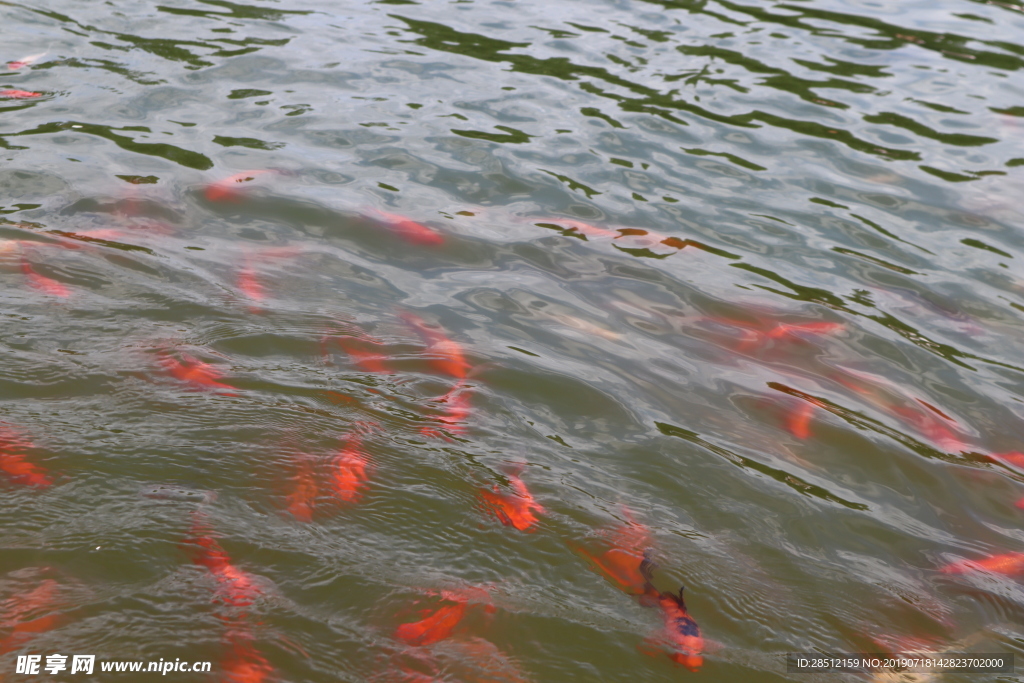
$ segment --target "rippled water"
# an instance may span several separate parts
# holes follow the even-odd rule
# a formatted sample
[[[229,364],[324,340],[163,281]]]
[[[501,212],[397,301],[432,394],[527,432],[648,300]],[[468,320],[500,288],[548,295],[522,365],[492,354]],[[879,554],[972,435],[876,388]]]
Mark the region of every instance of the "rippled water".
[[[369,2],[172,0],[167,4],[51,2],[1,5],[6,72],[0,74],[0,265],[3,365],[0,375],[0,675],[14,681],[16,654],[95,654],[99,660],[211,660],[216,681],[477,681],[864,680],[865,676],[786,674],[780,652],[934,650],[1024,653],[1024,470],[1023,242],[1019,193],[1024,155],[1024,6],[1012,0],[734,2],[727,0]],[[687,606],[707,642],[696,674],[668,659],[662,608],[632,596],[641,550],[654,562],[654,592],[686,590]],[[607,570],[615,550],[628,560],[626,578]],[[1021,680],[968,673],[943,680]],[[176,680],[210,680],[210,674],[171,673]],[[132,674],[95,673],[96,680],[129,680]]]

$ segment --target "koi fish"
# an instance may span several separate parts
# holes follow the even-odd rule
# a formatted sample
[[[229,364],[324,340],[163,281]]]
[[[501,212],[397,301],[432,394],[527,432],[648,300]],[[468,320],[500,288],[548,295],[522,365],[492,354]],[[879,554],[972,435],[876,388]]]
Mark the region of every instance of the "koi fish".
[[[51,278],[42,275],[35,271],[24,255],[21,260],[21,270],[26,277],[30,286],[43,293],[64,298],[70,296],[71,292],[67,286]]]
[[[32,445],[8,428],[0,426],[0,471],[4,472],[11,480],[19,484],[41,488],[45,488],[53,484],[44,469],[26,460],[22,451]]]
[[[9,89],[7,90],[0,90],[0,97],[14,99],[25,99],[41,97],[42,93],[21,90],[13,89]]]
[[[431,365],[438,371],[459,379],[465,379],[471,368],[463,354],[461,346],[437,330],[426,325],[424,321],[413,313],[404,312],[400,315],[406,323],[416,330],[427,346],[427,351]]]
[[[251,266],[245,265],[238,273],[236,281],[236,287],[247,297],[251,300],[258,302],[264,301],[266,297],[264,289]]]
[[[333,489],[336,496],[345,503],[355,502],[368,483],[368,470],[370,466],[369,457],[361,448],[361,436],[357,434],[351,434],[348,438],[348,442],[346,446],[333,460],[331,464]]]
[[[684,587],[680,587],[678,594],[667,592],[658,592],[651,584],[648,589],[648,596],[653,598],[661,611],[664,622],[664,631],[649,642],[660,643],[669,650],[668,658],[694,672],[698,671],[703,663],[704,639],[698,624],[688,612],[683,595]]]
[[[479,637],[471,637],[452,642],[446,646],[446,651],[459,658],[461,665],[459,679],[471,683],[529,683],[515,662],[491,642]]]
[[[1015,507],[1019,509],[1024,510],[1024,497],[1021,498],[1015,503]]]
[[[445,408],[443,414],[435,419],[445,424],[448,429],[453,432],[461,432],[466,431],[461,424],[470,414],[472,409],[469,401],[470,387],[460,380],[446,393],[434,401],[444,404]],[[424,435],[434,437],[443,435],[432,427],[425,426],[419,431]]]
[[[398,639],[414,646],[427,646],[449,637],[464,617],[466,613],[468,601],[459,599],[452,604],[442,606],[420,621],[400,625],[396,630],[394,636]]]
[[[195,564],[207,567],[219,585],[219,593],[224,602],[235,607],[246,607],[252,605],[263,591],[257,584],[253,576],[233,565],[228,556],[216,539],[207,534],[201,536],[197,533],[203,529],[198,522],[193,526],[191,537],[184,542],[185,547]]]
[[[290,514],[297,519],[304,522],[311,522],[312,518],[314,502],[318,492],[317,482],[313,474],[313,468],[309,459],[304,459],[298,465],[298,470],[294,478],[296,486],[287,498],[287,508]]]
[[[1018,469],[1024,472],[1024,453],[1018,452],[1008,452],[1004,453],[995,453],[989,454],[992,459]]]
[[[222,663],[223,676],[222,680],[226,683],[262,683],[271,677],[274,670],[264,656],[245,639],[237,638],[232,645]]]
[[[10,631],[9,635],[0,641],[0,655],[17,649],[33,635],[51,630],[65,618],[54,610],[59,606],[60,585],[54,579],[45,579],[28,593],[13,596],[0,605],[2,617],[0,628]],[[37,617],[42,612],[50,612]]]
[[[7,63],[8,70],[18,70],[34,63],[49,53],[47,52],[46,52],[36,54],[23,57],[19,59]]]
[[[496,484],[491,490],[482,490],[480,494],[490,512],[492,512],[503,525],[512,526],[518,530],[533,532],[532,527],[539,521],[534,513],[542,514],[546,511],[534,498],[520,477],[514,474],[508,474],[509,483],[512,493],[501,493]]]
[[[810,435],[810,421],[813,414],[813,404],[806,402],[802,402],[794,408],[787,417],[786,422],[787,429],[796,437],[802,439],[807,439]]]
[[[241,172],[207,185],[204,190],[204,195],[207,200],[213,202],[222,202],[226,201],[235,202],[241,201],[244,195],[236,186],[237,184],[250,181],[261,175],[276,173],[278,172],[269,168],[261,170],[250,170]]]
[[[378,341],[366,335],[359,337],[340,337],[336,339],[337,343],[346,352],[356,365],[366,371],[381,374],[391,374],[392,370],[386,366],[387,357],[383,354],[375,351],[369,351],[360,347],[364,344],[381,345]]]
[[[598,570],[625,592],[634,595],[643,595],[647,590],[648,581],[644,574],[643,569],[650,560],[650,534],[646,527],[636,522],[628,508],[623,506],[622,510],[627,519],[625,523],[611,534],[612,547],[598,557],[579,547],[574,548],[594,565]]]
[[[440,591],[440,598],[449,603],[433,611],[427,610],[427,616],[416,622],[401,624],[395,631],[396,638],[414,646],[427,646],[448,638],[466,615],[470,603],[485,603],[485,611],[491,615],[497,610],[490,602],[490,595],[486,587],[473,586],[461,589]]]
[[[941,573],[952,574],[962,574],[982,570],[1008,575],[1014,575],[1024,572],[1024,551],[995,555],[991,555],[979,560],[966,560],[950,563],[940,568]]]
[[[762,321],[750,322],[726,318],[716,317],[706,319],[711,322],[728,326],[739,330],[743,339],[732,348],[738,352],[746,352],[756,347],[762,347],[771,341],[788,340],[802,340],[804,335],[824,335],[833,334],[845,329],[845,325],[838,323],[822,322],[798,324],[779,323]]]
[[[194,358],[187,354],[181,353],[185,362],[180,362],[168,355],[161,356],[159,360],[166,370],[176,378],[199,388],[218,390],[225,389],[236,389],[233,386],[217,381],[223,377],[223,373],[214,366]],[[227,396],[236,396],[236,393],[223,393]]]
[[[389,230],[397,236],[411,243],[421,245],[438,245],[444,243],[444,235],[422,224],[400,215],[385,212],[373,209],[371,213]]]

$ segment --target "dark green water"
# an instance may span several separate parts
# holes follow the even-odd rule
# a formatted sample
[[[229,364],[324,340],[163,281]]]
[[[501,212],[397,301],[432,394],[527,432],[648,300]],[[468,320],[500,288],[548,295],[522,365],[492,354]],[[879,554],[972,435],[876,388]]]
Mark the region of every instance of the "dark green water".
[[[1012,0],[731,2],[380,0],[375,2],[171,0],[166,4],[50,1],[0,4],[1,61],[36,58],[1,73],[0,108],[0,679],[23,680],[649,682],[695,679],[730,682],[871,680],[870,676],[787,674],[781,652],[935,650],[1014,653],[1024,662],[1024,477],[1024,416],[1024,209],[1024,6]],[[665,628],[660,608],[644,604],[585,559],[614,549],[629,512],[644,529],[658,592],[686,587],[687,605],[707,641],[703,668],[692,673],[642,644]],[[213,673],[17,675],[17,655],[57,653],[109,660],[210,660]],[[525,532],[486,512],[483,491],[516,501],[519,480],[544,510]],[[466,615],[425,645],[400,638],[399,626],[464,607]],[[1022,680],[1014,675],[948,674],[942,681]],[[347,500],[331,482],[341,469],[358,480]],[[954,564],[1005,555],[1001,566]]]

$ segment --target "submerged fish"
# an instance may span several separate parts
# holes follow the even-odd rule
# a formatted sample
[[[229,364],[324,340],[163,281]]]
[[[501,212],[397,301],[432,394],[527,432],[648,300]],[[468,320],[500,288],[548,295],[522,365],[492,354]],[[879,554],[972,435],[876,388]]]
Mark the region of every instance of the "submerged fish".
[[[262,175],[277,173],[279,172],[270,168],[260,170],[249,170],[234,174],[221,180],[210,183],[204,188],[204,195],[207,200],[213,202],[238,202],[244,197],[244,193],[237,187],[238,184],[250,181]]]
[[[420,335],[427,347],[426,351],[430,363],[435,370],[458,379],[465,379],[471,368],[465,358],[461,345],[447,337],[444,333],[427,325],[423,319],[409,312],[404,312],[400,314],[404,321]]]
[[[23,485],[44,488],[50,486],[52,482],[45,469],[26,460],[24,451],[33,445],[9,427],[0,426],[0,470],[8,476],[13,482]]]
[[[246,607],[252,605],[263,592],[253,576],[235,566],[217,540],[204,529],[204,525],[197,520],[194,524],[188,538],[184,541],[183,545],[195,564],[206,567],[217,581],[219,597],[227,604],[234,607]]]
[[[70,296],[71,290],[65,285],[51,278],[42,275],[35,270],[24,256],[21,258],[21,269],[31,287],[43,293],[64,298]]]
[[[461,621],[466,615],[468,600],[454,596],[445,596],[451,604],[445,605],[431,612],[428,616],[416,622],[402,624],[396,629],[394,636],[410,645],[417,646],[427,646],[449,637]]]
[[[253,645],[249,637],[238,637],[229,639],[228,651],[222,661],[223,683],[262,683],[272,677],[274,670],[267,660]]]
[[[34,63],[48,54],[48,51],[26,56],[21,58],[7,63],[8,70],[18,70]]]
[[[480,494],[490,512],[494,514],[501,523],[506,526],[511,526],[521,531],[533,531],[533,526],[539,521],[535,514],[542,514],[546,511],[534,498],[520,477],[515,474],[509,474],[508,479],[512,493],[502,493],[495,484],[491,490],[483,489]]]
[[[410,243],[429,246],[443,244],[444,236],[440,233],[407,217],[377,210],[371,210],[371,214],[392,233]]]
[[[318,493],[318,487],[312,464],[309,458],[301,458],[297,465],[297,471],[294,477],[295,486],[287,498],[287,509],[290,514],[297,519],[304,522],[311,522],[316,498]]]
[[[346,503],[355,502],[366,487],[369,480],[368,470],[370,466],[369,456],[362,448],[362,434],[354,433],[348,436],[347,445],[333,459],[331,463],[331,473],[332,489],[336,497]]]
[[[977,560],[963,560],[947,564],[940,568],[941,573],[952,574],[962,574],[982,570],[1007,575],[1015,575],[1024,573],[1024,552],[1014,552],[1004,554],[990,555]]]
[[[19,649],[33,635],[48,631],[59,625],[65,618],[56,610],[61,606],[60,593],[60,585],[54,579],[44,579],[34,588],[26,593],[16,594],[0,603],[0,630],[7,631],[6,637],[0,639],[0,655]]]
[[[649,561],[650,547],[651,543],[649,530],[643,525],[636,522],[628,508],[623,506],[622,510],[627,521],[609,534],[612,547],[600,555],[595,555],[578,546],[573,548],[588,560],[607,578],[627,593],[634,595],[643,595],[647,590],[648,580],[644,573],[643,569]]]
[[[180,362],[171,356],[164,354],[158,359],[162,366],[175,378],[199,388],[217,390],[228,389],[232,390],[236,387],[218,381],[223,377],[223,373],[214,366],[194,358],[187,354],[181,353],[184,362]],[[236,393],[223,393],[227,396],[236,396]]]
[[[0,97],[14,99],[25,99],[41,97],[43,93],[13,89],[6,90],[0,90]]]
[[[702,653],[705,647],[705,642],[698,624],[688,612],[683,595],[684,587],[680,587],[678,594],[658,591],[649,583],[646,596],[654,601],[661,611],[664,622],[664,627],[661,633],[649,640],[650,644],[658,644],[665,648],[670,659],[692,671],[697,672],[703,664]]]

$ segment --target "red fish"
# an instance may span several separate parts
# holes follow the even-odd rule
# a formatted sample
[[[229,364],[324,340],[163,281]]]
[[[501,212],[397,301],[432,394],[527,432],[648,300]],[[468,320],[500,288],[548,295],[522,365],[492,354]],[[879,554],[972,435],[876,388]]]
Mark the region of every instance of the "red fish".
[[[60,585],[54,579],[45,579],[29,592],[15,595],[0,604],[0,629],[11,632],[0,641],[0,655],[17,649],[33,635],[50,630],[61,623],[65,617],[55,611],[59,606]]]
[[[395,630],[395,637],[413,646],[424,646],[433,644],[449,637],[465,616],[471,603],[485,603],[485,611],[491,615],[497,610],[490,602],[489,590],[485,587],[473,586],[467,588],[440,591],[440,598],[449,603],[433,611],[427,610],[424,618],[416,622],[402,624]]]
[[[235,607],[246,607],[253,604],[258,596],[263,592],[256,582],[254,577],[231,563],[230,559],[217,540],[208,534],[198,535],[203,526],[197,522],[193,527],[191,537],[187,539],[184,544],[194,563],[206,567],[211,573],[219,584],[219,593],[224,602]]]
[[[652,585],[648,584],[647,597],[655,600],[662,613],[664,628],[660,634],[649,641],[653,644],[660,644],[668,650],[668,658],[694,672],[698,671],[703,663],[702,653],[705,647],[705,642],[698,624],[688,612],[683,596],[684,588],[680,587],[678,594],[657,591]]]
[[[442,234],[422,224],[400,215],[388,213],[373,209],[371,213],[395,235],[411,243],[421,245],[438,245],[444,243],[444,238]]]
[[[23,57],[19,59],[7,63],[8,70],[18,70],[34,63],[49,53],[47,52],[46,52],[36,54]]]
[[[1024,453],[1018,452],[1007,452],[1005,453],[994,453],[990,454],[990,457],[998,461],[1018,469],[1024,472]]]
[[[217,381],[223,377],[223,373],[214,366],[182,353],[183,363],[167,355],[162,355],[159,360],[166,370],[176,378],[199,388],[216,390],[227,389],[234,389],[236,387]],[[222,395],[236,396],[236,393],[225,393]]]
[[[362,440],[365,433],[377,426],[371,423],[363,423],[358,426],[361,432],[354,432],[349,435],[345,446],[332,461],[331,466],[333,490],[337,498],[346,503],[355,502],[368,484],[369,478],[368,471],[370,467],[369,455],[362,449]]]
[[[446,598],[454,603],[439,608],[420,621],[400,625],[395,632],[395,637],[413,646],[424,646],[433,644],[449,637],[464,617],[467,610],[468,600],[451,597]]]
[[[49,487],[52,482],[44,469],[26,460],[24,450],[33,446],[31,443],[25,440],[9,428],[0,427],[0,471],[4,472],[11,480],[19,484],[41,488]]]
[[[264,288],[258,280],[255,272],[251,266],[245,265],[238,273],[235,287],[251,300],[258,302],[264,301],[266,297]]]
[[[469,399],[471,389],[460,380],[444,395],[434,401],[444,404],[444,413],[436,419],[445,425],[451,432],[462,432],[466,430],[461,424],[471,413],[472,409]],[[443,435],[432,427],[424,427],[420,430],[422,434],[434,437]]]
[[[287,499],[287,508],[290,514],[297,519],[304,522],[311,522],[315,500],[318,492],[318,488],[312,465],[309,459],[305,458],[298,463],[298,470],[295,477],[295,487]]]
[[[534,513],[542,514],[546,511],[534,498],[522,480],[514,474],[509,474],[508,479],[512,493],[502,493],[496,485],[490,490],[481,490],[481,496],[489,509],[504,526],[511,526],[521,531],[533,531],[532,527],[537,523],[538,519]]]
[[[14,99],[24,99],[41,97],[42,93],[21,90],[10,89],[6,90],[0,90],[0,97]]]
[[[465,379],[471,368],[463,354],[461,346],[439,331],[429,326],[420,318],[414,314],[405,311],[401,316],[405,322],[416,330],[427,346],[427,352],[431,365],[438,371],[459,379]]]
[[[1024,497],[1021,498],[1015,503],[1015,507],[1019,509],[1024,510]]]
[[[225,683],[263,683],[271,678],[274,670],[265,657],[248,642],[248,638],[234,638],[229,650],[222,663],[223,678],[221,680]]]
[[[337,342],[356,364],[365,371],[380,374],[389,374],[393,371],[386,366],[387,356],[377,351],[371,351],[364,348],[368,345],[380,346],[380,342],[368,336],[354,337],[345,336],[337,338]]]
[[[226,201],[235,202],[241,201],[244,195],[237,187],[238,183],[248,182],[262,175],[276,173],[277,171],[270,169],[250,170],[241,172],[207,185],[204,190],[204,195],[207,200],[213,202],[222,202]]]
[[[21,265],[21,270],[28,280],[28,284],[36,290],[46,294],[61,297],[68,297],[71,293],[70,289],[65,285],[55,280],[42,275],[35,271],[29,262],[22,256]]]
[[[770,341],[787,340],[802,340],[804,335],[822,335],[831,334],[844,330],[845,326],[841,324],[824,322],[797,324],[778,323],[770,320],[759,320],[751,322],[719,317],[707,319],[712,322],[725,325],[739,330],[743,340],[734,346],[734,351],[745,352],[757,347],[766,346]]]
[[[650,534],[646,527],[636,522],[628,508],[623,507],[623,512],[628,521],[611,533],[612,547],[598,557],[581,548],[576,550],[590,561],[596,568],[625,592],[635,595],[643,595],[647,590],[648,579],[644,576],[644,569],[650,561]]]
[[[802,402],[794,408],[787,417],[786,422],[787,429],[796,437],[802,439],[807,439],[810,435],[810,421],[813,414],[813,405],[807,402]]]
[[[941,572],[949,574],[961,574],[981,570],[1008,575],[1013,575],[1024,573],[1024,552],[1015,552],[988,556],[979,560],[966,560],[950,563],[940,568]]]

